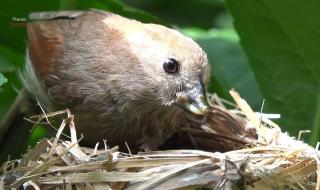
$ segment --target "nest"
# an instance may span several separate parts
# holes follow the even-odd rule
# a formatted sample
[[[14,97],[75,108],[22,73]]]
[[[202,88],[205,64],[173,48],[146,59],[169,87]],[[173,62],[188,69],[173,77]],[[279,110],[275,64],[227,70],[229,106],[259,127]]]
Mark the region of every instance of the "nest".
[[[319,174],[320,170],[319,153],[316,149],[282,132],[277,124],[270,120],[270,115],[261,113],[255,113],[243,99],[234,91],[230,92],[236,103],[233,109],[227,109],[224,101],[214,95],[210,95],[212,107],[203,123],[192,119],[179,128],[175,140],[176,144],[182,144],[189,149],[182,149],[141,152],[135,154],[120,152],[117,147],[108,147],[105,141],[104,148],[98,150],[98,145],[94,148],[81,147],[76,134],[76,129],[71,111],[56,112],[30,118],[37,121],[51,117],[58,114],[66,113],[67,117],[63,120],[55,138],[41,140],[33,149],[29,150],[21,159],[9,161],[2,165],[0,188],[5,189],[13,188],[36,189],[165,189],[283,189],[319,189],[320,179]],[[61,133],[65,127],[69,128],[71,136],[70,140],[63,140]],[[170,139],[168,144],[170,148]]]

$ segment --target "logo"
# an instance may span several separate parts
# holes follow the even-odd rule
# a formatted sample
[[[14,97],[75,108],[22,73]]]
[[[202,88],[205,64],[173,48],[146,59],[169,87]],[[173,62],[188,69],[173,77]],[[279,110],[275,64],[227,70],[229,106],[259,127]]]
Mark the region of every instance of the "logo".
[[[13,28],[25,28],[27,23],[27,19],[24,17],[12,17],[10,22],[9,23],[10,27]]]

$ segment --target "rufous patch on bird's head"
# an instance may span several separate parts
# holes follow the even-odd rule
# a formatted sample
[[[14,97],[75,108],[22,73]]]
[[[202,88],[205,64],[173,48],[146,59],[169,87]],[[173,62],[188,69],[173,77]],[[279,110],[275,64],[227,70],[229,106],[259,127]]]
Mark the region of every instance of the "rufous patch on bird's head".
[[[145,24],[140,22],[127,19],[120,19],[107,17],[103,21],[108,27],[112,27],[122,34],[131,53],[139,60],[138,64],[144,72],[149,78],[148,88],[152,89],[152,91],[146,91],[155,97],[154,102],[158,101],[161,105],[177,105],[195,114],[204,114],[208,107],[206,101],[205,89],[208,83],[210,76],[210,67],[205,53],[196,42],[175,30],[167,28],[163,26],[154,24]]]

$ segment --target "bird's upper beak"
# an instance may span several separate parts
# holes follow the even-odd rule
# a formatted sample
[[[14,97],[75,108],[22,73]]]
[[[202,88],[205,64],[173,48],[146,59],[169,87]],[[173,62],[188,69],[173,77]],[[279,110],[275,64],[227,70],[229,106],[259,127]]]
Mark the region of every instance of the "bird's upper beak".
[[[208,103],[206,99],[206,94],[203,85],[194,85],[194,86],[182,92],[177,93],[177,101],[179,106],[192,113],[198,115],[203,115],[207,113],[209,107]]]

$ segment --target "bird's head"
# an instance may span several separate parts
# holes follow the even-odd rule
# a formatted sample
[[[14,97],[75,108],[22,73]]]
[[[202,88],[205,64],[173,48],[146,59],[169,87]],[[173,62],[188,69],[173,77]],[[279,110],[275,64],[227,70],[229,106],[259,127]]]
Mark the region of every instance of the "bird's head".
[[[126,41],[132,54],[137,58],[139,63],[137,66],[140,71],[135,74],[144,73],[144,81],[146,88],[143,90],[146,96],[151,97],[150,101],[159,104],[169,106],[178,106],[192,113],[199,115],[205,114],[208,108],[208,104],[206,98],[206,88],[210,79],[210,66],[208,62],[206,54],[197,43],[175,30],[167,28],[163,26],[154,24],[144,24],[130,20],[130,22],[122,23],[117,22],[111,23],[116,19],[107,19],[108,25],[116,24]],[[122,30],[121,25],[124,26]]]

